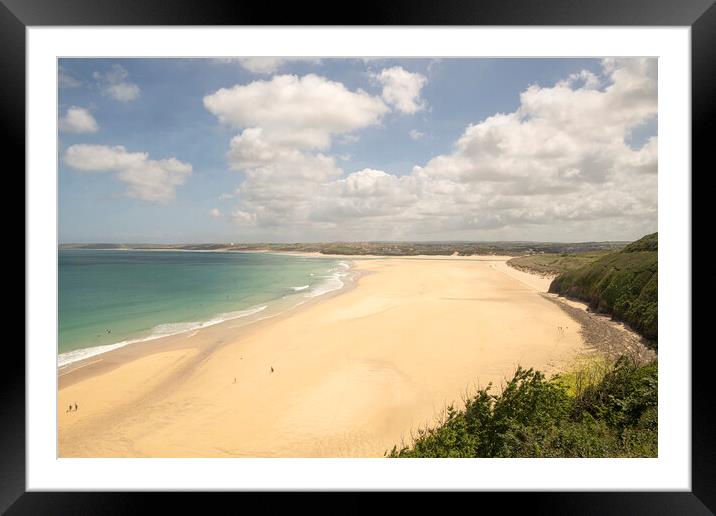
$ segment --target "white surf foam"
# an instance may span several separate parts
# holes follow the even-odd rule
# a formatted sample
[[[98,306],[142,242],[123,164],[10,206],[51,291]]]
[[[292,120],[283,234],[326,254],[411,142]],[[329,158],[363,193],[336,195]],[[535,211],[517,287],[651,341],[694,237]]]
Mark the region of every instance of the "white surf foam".
[[[107,345],[79,349],[59,354],[57,361],[58,367],[62,367],[78,361],[108,352],[131,344],[149,341],[165,337],[194,331],[226,321],[256,314],[266,309],[269,305],[262,305],[242,310],[223,313],[207,321],[199,322],[186,322],[161,324],[154,327],[148,336]],[[314,298],[343,288],[346,282],[352,279],[350,272],[351,264],[346,261],[341,261],[329,270],[327,275],[314,275],[324,280],[312,287],[310,285],[291,287],[295,292],[307,291],[302,295],[307,298]]]
[[[57,363],[58,367],[62,367],[74,362],[107,352],[124,346],[130,343],[138,341],[124,341],[117,343],[108,345],[98,346],[90,348],[84,348],[63,353],[58,356]]]
[[[224,313],[207,321],[199,322],[186,322],[161,324],[153,327],[149,335],[142,338],[132,339],[112,344],[88,348],[84,348],[63,353],[58,355],[57,364],[59,368],[78,361],[123,347],[130,344],[139,343],[188,332],[194,331],[226,321],[249,316],[260,312],[266,309],[268,304],[237,311]]]
[[[329,274],[325,276],[318,276],[325,279],[323,281],[310,291],[306,293],[306,297],[317,297],[343,288],[347,279],[350,279],[350,275],[349,271],[351,267],[350,262],[341,261],[333,268],[329,270]]]

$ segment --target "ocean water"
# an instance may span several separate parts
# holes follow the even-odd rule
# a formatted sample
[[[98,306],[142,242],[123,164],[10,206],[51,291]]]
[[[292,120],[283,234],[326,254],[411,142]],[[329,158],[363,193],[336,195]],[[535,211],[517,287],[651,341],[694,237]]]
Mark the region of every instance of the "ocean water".
[[[60,366],[125,345],[194,330],[231,319],[247,319],[272,314],[342,287],[349,276],[349,264],[343,260],[264,253],[165,251],[82,250],[59,250],[58,270],[59,326],[58,362]]]

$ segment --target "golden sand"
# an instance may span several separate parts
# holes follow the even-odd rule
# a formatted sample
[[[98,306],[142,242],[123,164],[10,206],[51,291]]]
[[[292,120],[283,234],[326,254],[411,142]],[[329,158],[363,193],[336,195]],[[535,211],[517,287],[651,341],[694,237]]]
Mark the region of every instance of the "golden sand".
[[[549,281],[507,267],[505,257],[477,257],[470,259],[391,258],[355,261],[356,270],[363,272],[355,288],[294,310],[290,314],[237,329],[227,324],[164,339],[154,345],[141,344],[94,358],[95,362],[61,376],[58,409],[59,456],[102,457],[370,457],[382,455],[418,427],[434,421],[447,403],[459,402],[462,395],[490,382],[498,386],[520,365],[554,372],[567,368],[585,348],[577,324],[556,305],[541,296]],[[77,402],[78,411],[67,412],[68,405]]]

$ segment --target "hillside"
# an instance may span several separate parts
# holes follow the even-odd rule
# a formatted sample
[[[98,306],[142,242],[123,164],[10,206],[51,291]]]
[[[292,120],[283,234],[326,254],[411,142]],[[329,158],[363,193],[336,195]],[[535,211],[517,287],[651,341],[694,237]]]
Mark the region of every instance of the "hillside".
[[[646,236],[626,246],[620,251],[608,254],[580,268],[562,273],[552,281],[549,292],[581,300],[589,303],[589,307],[596,312],[610,314],[615,319],[626,323],[643,336],[656,344],[658,337],[658,232]]]
[[[506,263],[516,269],[531,273],[545,276],[556,275],[569,271],[577,269],[593,262],[606,255],[609,251],[594,251],[590,252],[570,253],[544,253],[519,256],[511,259]]]

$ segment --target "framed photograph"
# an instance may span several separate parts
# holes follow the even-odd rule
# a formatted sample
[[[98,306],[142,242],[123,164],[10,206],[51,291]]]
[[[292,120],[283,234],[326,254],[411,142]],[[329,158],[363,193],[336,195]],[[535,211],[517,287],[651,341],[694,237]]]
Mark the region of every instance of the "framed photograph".
[[[692,170],[704,157],[713,106],[715,9],[710,1],[604,3],[587,7],[566,2],[399,3],[317,23],[315,6],[275,13],[255,5],[144,2],[2,1],[3,109],[12,151],[26,167],[26,350],[12,350],[2,395],[8,414],[3,427],[0,508],[11,513],[128,511],[143,491],[417,491],[528,492],[517,501],[552,512],[709,513],[715,510],[714,431],[707,360],[692,342]]]

